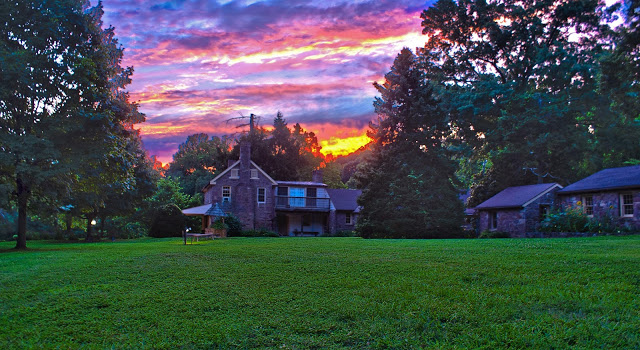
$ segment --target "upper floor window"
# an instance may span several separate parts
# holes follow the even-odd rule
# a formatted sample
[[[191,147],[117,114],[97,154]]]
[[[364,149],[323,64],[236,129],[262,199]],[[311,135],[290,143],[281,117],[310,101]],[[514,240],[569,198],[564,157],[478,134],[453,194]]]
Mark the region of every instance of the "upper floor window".
[[[634,211],[633,195],[629,193],[623,193],[625,194],[620,194],[620,216],[625,217],[633,217]]]
[[[258,170],[256,169],[251,169],[250,174],[251,179],[258,179]]]
[[[346,216],[345,220],[345,224],[349,224],[348,225],[352,224],[353,220],[352,219],[352,215],[351,213],[347,213]]]
[[[230,202],[231,198],[231,187],[229,186],[223,186],[222,189],[222,202]]]
[[[266,201],[266,189],[264,188],[258,188],[257,191],[257,202],[260,203],[265,203]]]
[[[233,179],[238,179],[239,177],[239,169],[231,169],[230,174],[230,178]]]
[[[585,196],[583,197],[583,201],[584,213],[588,216],[593,216],[593,196]]]

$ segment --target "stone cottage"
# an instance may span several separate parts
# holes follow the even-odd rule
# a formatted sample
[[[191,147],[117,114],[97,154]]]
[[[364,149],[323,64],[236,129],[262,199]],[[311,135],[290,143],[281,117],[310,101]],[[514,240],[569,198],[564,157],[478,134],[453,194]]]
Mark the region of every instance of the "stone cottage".
[[[640,229],[640,165],[605,169],[572,184],[557,192],[558,196],[558,201],[561,207],[581,207],[585,214],[592,217],[612,216],[621,220],[623,224]]]
[[[478,227],[480,231],[494,231],[507,232],[513,237],[524,237],[527,232],[533,232],[537,231],[537,227],[554,205],[556,192],[563,187],[556,183],[541,184],[512,187],[507,188],[479,205],[475,208],[479,217]]]

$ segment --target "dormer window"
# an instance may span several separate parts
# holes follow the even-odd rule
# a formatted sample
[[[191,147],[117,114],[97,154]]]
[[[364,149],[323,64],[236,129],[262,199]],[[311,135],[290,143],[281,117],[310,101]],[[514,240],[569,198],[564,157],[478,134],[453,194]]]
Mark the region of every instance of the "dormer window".
[[[230,174],[230,178],[233,179],[238,179],[239,177],[239,169],[231,169]]]
[[[251,179],[258,179],[258,170],[256,169],[251,169],[250,173],[251,177]]]

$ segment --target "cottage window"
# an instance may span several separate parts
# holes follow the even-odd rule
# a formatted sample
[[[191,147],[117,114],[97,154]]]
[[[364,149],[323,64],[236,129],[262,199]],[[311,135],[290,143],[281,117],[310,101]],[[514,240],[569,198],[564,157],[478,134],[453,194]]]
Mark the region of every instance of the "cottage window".
[[[489,212],[489,229],[492,230],[497,230],[498,224],[498,218],[497,211],[493,211]]]
[[[542,221],[546,219],[550,212],[550,206],[548,205],[540,205],[539,220]]]
[[[633,195],[628,193],[623,193],[625,194],[620,194],[620,207],[621,213],[619,214],[623,217],[633,217],[634,211]]]
[[[251,179],[258,179],[258,170],[256,169],[251,169],[250,174]]]
[[[588,216],[593,216],[593,196],[584,196],[583,199],[584,213]]]
[[[238,179],[239,177],[239,169],[231,169],[230,174],[230,178],[233,179]]]
[[[345,219],[345,224],[349,225],[352,224],[352,215],[351,213],[347,213]]]
[[[257,191],[257,202],[260,203],[265,203],[266,201],[266,189],[264,188],[258,188]]]
[[[222,189],[222,202],[230,202],[231,200],[231,187],[229,186],[223,186]]]

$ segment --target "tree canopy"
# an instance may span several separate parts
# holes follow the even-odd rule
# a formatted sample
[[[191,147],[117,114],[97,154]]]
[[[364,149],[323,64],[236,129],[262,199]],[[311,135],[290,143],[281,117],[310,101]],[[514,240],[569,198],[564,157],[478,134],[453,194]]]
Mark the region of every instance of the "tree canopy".
[[[75,184],[82,183],[93,176],[90,169],[94,165],[118,164],[125,167],[132,158],[126,146],[127,140],[137,135],[131,126],[144,120],[144,116],[137,111],[137,106],[129,102],[124,87],[129,83],[133,69],[120,67],[123,49],[118,44],[112,27],[103,30],[101,19],[103,13],[101,3],[94,7],[89,7],[88,2],[79,0],[43,1],[16,0],[0,3],[0,109],[0,176],[4,185],[3,189],[8,190],[17,204],[19,216],[17,248],[26,248],[26,220],[28,207],[36,200],[61,197]],[[129,182],[133,178],[134,169],[123,169],[118,174],[118,181]]]
[[[625,160],[637,157],[639,150],[637,112],[623,112],[625,97],[636,83],[627,76],[616,75],[607,77],[603,59],[629,62],[624,57],[612,58],[620,36],[615,33],[605,37],[611,30],[604,20],[604,5],[596,0],[576,1],[543,0],[529,1],[501,0],[497,1],[441,0],[422,12],[422,27],[429,40],[419,52],[427,79],[437,83],[435,92],[449,116],[453,133],[450,140],[470,150],[468,161],[482,163],[485,170],[473,178],[472,206],[506,187],[536,182],[538,176],[547,176],[546,180],[567,184],[606,166],[622,165]],[[614,82],[612,88],[604,88],[604,78],[623,79],[626,83]]]

